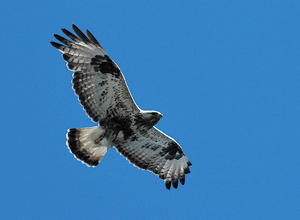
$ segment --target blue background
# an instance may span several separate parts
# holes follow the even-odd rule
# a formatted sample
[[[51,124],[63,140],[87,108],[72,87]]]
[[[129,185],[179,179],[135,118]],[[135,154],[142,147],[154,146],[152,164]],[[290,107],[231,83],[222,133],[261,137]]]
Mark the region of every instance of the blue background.
[[[300,213],[300,103],[300,5],[299,1],[135,1],[2,1],[0,9],[1,36],[0,70],[2,78],[0,82],[1,93],[0,184],[0,211],[2,219],[299,219]],[[130,164],[113,149],[109,150],[97,168],[90,168],[75,160],[67,148],[65,135],[68,128],[96,126],[86,115],[71,88],[72,73],[68,71],[60,53],[48,43],[54,40],[53,33],[62,34],[60,28],[71,29],[72,22],[83,30],[89,29],[95,36],[123,72],[135,101],[143,110],[159,110],[164,116],[157,127],[177,140],[192,163],[191,174],[187,175],[185,185],[168,191],[161,180],[150,172],[139,170]]]

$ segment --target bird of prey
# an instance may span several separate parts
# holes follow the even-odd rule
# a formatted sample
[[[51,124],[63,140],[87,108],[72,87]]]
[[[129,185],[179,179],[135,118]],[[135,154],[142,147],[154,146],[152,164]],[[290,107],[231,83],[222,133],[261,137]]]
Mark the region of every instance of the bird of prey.
[[[108,55],[100,44],[92,34],[87,30],[87,36],[74,25],[71,25],[77,36],[65,29],[61,30],[70,40],[55,34],[54,37],[63,44],[52,42],[49,43],[63,53],[63,58],[67,63],[68,70],[74,71],[72,80],[73,88],[87,114],[94,122],[98,122],[98,126],[85,128],[73,128],[68,130],[67,137],[67,144],[70,151],[79,160],[89,166],[97,166],[109,148],[115,147],[117,151],[134,165],[139,168],[148,170],[159,176],[164,181],[167,189],[178,187],[178,179],[183,186],[185,182],[185,174],[191,173],[189,167],[192,165],[180,146],[176,141],[162,132],[154,126],[161,119],[162,114],[156,111],[145,111],[140,109],[136,104],[128,88],[124,77],[120,69],[117,65]]]

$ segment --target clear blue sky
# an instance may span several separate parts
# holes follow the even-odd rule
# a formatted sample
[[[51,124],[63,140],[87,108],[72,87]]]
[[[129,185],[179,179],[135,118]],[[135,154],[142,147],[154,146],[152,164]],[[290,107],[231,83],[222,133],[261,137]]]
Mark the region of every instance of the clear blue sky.
[[[1,3],[0,68],[2,78],[0,82],[1,93],[0,184],[0,211],[2,219],[225,219],[299,219],[300,209],[300,1],[294,1],[147,1],[74,1],[6,1]],[[89,29],[123,71],[132,94],[139,107],[145,110],[156,110],[162,112],[164,116],[157,127],[178,141],[193,164],[190,174],[186,176],[186,184],[170,191],[166,190],[163,181],[149,172],[140,170],[130,164],[113,149],[108,152],[98,167],[89,168],[74,159],[65,145],[67,128],[94,126],[81,107],[71,87],[72,72],[68,71],[60,53],[48,43],[54,39],[53,33],[61,34],[60,28],[71,29],[72,22],[83,30]]]

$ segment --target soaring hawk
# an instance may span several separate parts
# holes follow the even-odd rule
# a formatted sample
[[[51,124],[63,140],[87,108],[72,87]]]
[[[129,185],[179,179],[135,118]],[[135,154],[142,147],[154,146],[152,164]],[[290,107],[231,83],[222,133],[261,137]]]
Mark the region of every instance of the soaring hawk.
[[[172,184],[174,188],[178,188],[178,179],[183,186],[185,182],[185,174],[191,173],[189,167],[192,165],[180,146],[176,141],[153,126],[161,119],[162,114],[156,111],[145,111],[140,109],[134,101],[128,88],[124,77],[121,71],[115,62],[113,62],[103,48],[92,34],[87,29],[87,36],[83,33],[74,25],[71,25],[77,36],[65,29],[61,29],[71,40],[66,39],[54,33],[54,37],[64,45],[54,42],[49,43],[63,53],[63,58],[67,63],[68,70],[74,71],[72,83],[74,90],[87,114],[94,122],[98,122],[99,126],[84,128],[73,128],[68,130],[67,137],[67,144],[71,153],[73,153],[77,159],[89,166],[97,166],[109,148],[115,147],[120,154],[126,158],[133,164],[139,168],[148,170],[159,176],[165,183],[167,189],[170,189]]]

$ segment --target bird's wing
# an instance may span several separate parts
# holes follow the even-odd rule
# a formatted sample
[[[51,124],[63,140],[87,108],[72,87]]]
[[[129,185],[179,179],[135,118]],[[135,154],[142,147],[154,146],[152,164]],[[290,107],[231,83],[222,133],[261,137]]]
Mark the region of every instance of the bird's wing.
[[[80,31],[75,25],[71,25],[78,37],[65,29],[61,29],[71,40],[66,39],[60,36],[55,34],[54,37],[65,45],[54,42],[50,42],[53,46],[63,53],[63,58],[67,63],[67,67],[72,71],[74,71],[72,83],[75,92],[89,117],[95,122],[97,122],[104,118],[118,116],[126,116],[138,111],[140,110],[135,103],[130,93],[123,75],[118,66],[110,58],[102,47],[92,34],[87,29],[87,36]]]
[[[183,186],[185,182],[185,174],[188,174],[190,171],[189,166],[192,165],[182,150],[182,149],[176,141],[159,130],[157,128],[153,127],[141,136],[137,137],[133,137],[124,143],[116,144],[116,148],[119,153],[126,158],[133,164],[139,168],[148,170],[159,176],[165,183],[167,189],[170,189],[172,183],[173,187],[176,188],[178,187],[178,178]]]

